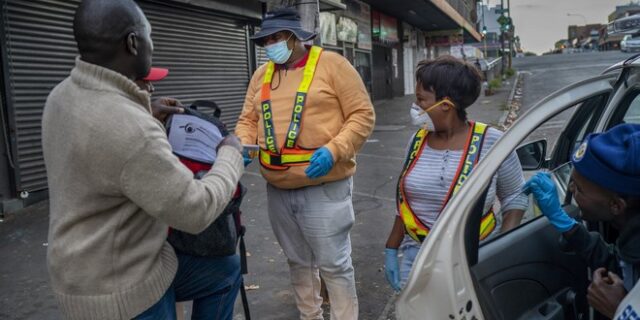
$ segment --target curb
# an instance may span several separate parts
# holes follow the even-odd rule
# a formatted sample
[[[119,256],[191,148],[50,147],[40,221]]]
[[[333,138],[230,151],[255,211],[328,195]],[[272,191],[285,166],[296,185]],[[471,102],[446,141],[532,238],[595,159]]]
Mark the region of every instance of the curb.
[[[507,130],[511,126],[518,116],[517,113],[521,106],[522,90],[517,94],[518,90],[517,89],[522,87],[524,76],[523,72],[518,71],[515,78],[509,97],[507,100],[507,109],[500,118],[499,123],[503,130]]]

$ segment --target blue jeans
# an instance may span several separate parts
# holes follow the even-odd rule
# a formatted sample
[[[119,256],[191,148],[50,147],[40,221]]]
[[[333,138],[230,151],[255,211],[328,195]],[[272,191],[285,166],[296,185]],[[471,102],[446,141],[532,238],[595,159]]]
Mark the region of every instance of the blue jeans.
[[[413,264],[418,253],[420,249],[420,246],[412,245],[403,245],[401,248],[402,254],[402,258],[399,266],[400,278],[400,286],[404,288]]]
[[[174,281],[161,299],[154,305],[135,318],[139,320],[176,320],[176,302],[193,300],[192,320],[198,320],[202,319],[213,320],[232,319],[234,304],[241,284],[240,265],[240,257],[236,255],[224,257],[208,258],[177,254],[178,260],[178,269]]]

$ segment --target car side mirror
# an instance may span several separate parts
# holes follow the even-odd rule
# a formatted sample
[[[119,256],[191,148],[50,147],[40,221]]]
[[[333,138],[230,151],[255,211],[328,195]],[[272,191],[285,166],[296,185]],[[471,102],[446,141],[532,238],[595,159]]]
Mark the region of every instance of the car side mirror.
[[[546,166],[546,158],[547,140],[539,140],[519,147],[516,151],[517,155],[519,159],[523,170],[528,171],[538,170]]]

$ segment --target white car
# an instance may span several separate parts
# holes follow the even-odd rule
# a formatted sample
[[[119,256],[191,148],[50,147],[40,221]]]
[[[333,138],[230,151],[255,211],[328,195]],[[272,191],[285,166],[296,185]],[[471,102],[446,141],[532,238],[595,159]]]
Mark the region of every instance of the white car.
[[[571,207],[571,194],[567,190],[570,169],[570,155],[589,133],[604,131],[620,123],[640,123],[640,54],[607,69],[602,75],[571,85],[550,95],[526,112],[492,148],[474,170],[470,177],[445,208],[429,236],[423,244],[405,287],[397,299],[396,311],[399,319],[488,319],[492,320],[537,319],[599,319],[588,306],[586,294],[590,274],[585,263],[575,254],[563,250],[559,243],[560,235],[548,221],[530,208],[521,225],[517,228],[480,243],[478,233],[486,193],[490,183],[499,166],[512,151],[517,150],[524,170],[529,174],[541,169],[552,170],[562,198]],[[599,229],[608,242],[615,236],[605,224],[589,224],[589,229]],[[575,206],[570,212],[577,213]]]
[[[622,52],[632,52],[638,50],[640,50],[640,35],[625,35],[621,41],[620,43],[620,47]]]

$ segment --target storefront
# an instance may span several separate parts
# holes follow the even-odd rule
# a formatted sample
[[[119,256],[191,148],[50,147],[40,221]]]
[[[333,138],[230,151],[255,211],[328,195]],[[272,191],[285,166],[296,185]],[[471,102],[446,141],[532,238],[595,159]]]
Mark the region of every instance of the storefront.
[[[6,0],[2,7],[3,20],[0,26],[2,46],[4,113],[6,117],[4,122],[8,127],[9,160],[15,164],[9,174],[13,179],[10,197],[19,196],[29,202],[36,201],[46,195],[47,183],[41,144],[41,117],[46,97],[54,86],[66,77],[73,66],[77,52],[72,30],[73,15],[80,0]],[[258,1],[240,0],[232,4],[215,1],[199,1],[199,6],[185,4],[195,2],[186,0],[166,1],[138,1],[152,26],[155,49],[153,65],[170,68],[170,75],[156,86],[156,96],[173,96],[188,104],[194,100],[207,99],[216,101],[223,110],[223,119],[232,129],[241,110],[255,55],[248,41],[250,26],[258,23],[262,13],[262,6]],[[3,177],[1,183],[10,180]],[[0,160],[0,174],[3,168]],[[3,194],[0,201],[8,196]]]
[[[442,55],[448,55],[452,54],[452,48],[458,47],[464,45],[464,35],[462,29],[454,29],[450,30],[446,30],[426,32],[425,35],[426,44],[428,52],[428,58],[433,59]]]
[[[398,25],[397,19],[372,9],[372,28],[373,50],[373,100],[389,99],[395,96],[404,96],[403,60],[402,45],[400,40],[402,35]]]
[[[369,5],[359,0],[345,0],[346,10],[341,11],[323,12],[320,13],[320,35],[321,43],[324,48],[338,53],[346,57],[356,69],[362,78],[368,91],[372,93],[372,67],[371,52],[372,48],[371,31],[371,14]]]

